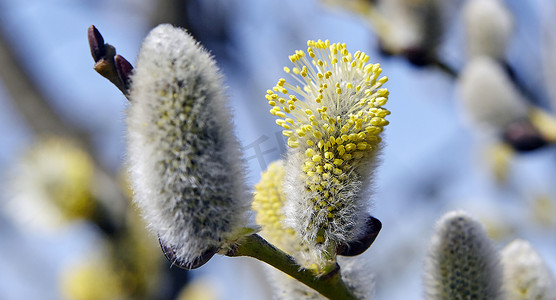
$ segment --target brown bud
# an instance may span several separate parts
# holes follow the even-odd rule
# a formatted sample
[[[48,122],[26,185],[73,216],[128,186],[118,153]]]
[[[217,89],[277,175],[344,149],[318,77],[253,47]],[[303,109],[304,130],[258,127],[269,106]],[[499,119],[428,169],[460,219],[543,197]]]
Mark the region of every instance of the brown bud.
[[[337,250],[337,255],[348,256],[356,256],[361,254],[367,250],[372,244],[375,240],[379,233],[382,227],[381,222],[377,219],[371,216],[369,216],[366,223],[366,227],[364,233],[357,239],[353,241],[346,243],[340,244]]]
[[[133,68],[133,67],[125,58],[118,54],[118,55],[115,56],[115,64],[117,73],[119,78],[123,84],[126,92],[125,91],[126,95],[129,88],[130,78]]]
[[[419,47],[411,47],[404,49],[402,52],[403,54],[412,65],[419,67],[426,66],[432,63],[433,59],[432,55],[428,49]]]
[[[104,40],[102,36],[95,26],[91,25],[88,29],[88,38],[91,54],[95,62],[97,62],[103,58],[106,54],[106,52]]]
[[[511,146],[517,151],[523,152],[535,150],[544,146],[548,143],[546,140],[537,129],[533,126],[529,120],[521,119],[522,120],[517,120],[507,125],[504,131],[503,136],[503,140]]]
[[[199,268],[210,260],[216,253],[219,250],[215,248],[211,248],[202,253],[200,256],[193,261],[185,261],[177,256],[175,251],[175,247],[167,244],[161,240],[159,235],[158,239],[162,250],[166,258],[174,265],[180,268],[189,270]]]

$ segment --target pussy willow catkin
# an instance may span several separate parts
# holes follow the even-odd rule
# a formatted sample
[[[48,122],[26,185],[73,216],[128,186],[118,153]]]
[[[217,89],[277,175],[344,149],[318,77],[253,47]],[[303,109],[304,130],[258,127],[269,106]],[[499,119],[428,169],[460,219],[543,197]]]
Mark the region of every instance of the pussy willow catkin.
[[[160,25],[151,31],[143,43],[131,82],[130,105],[127,118],[128,130],[128,154],[135,201],[153,230],[157,232],[162,242],[168,244],[176,253],[176,258],[186,265],[194,265],[205,252],[213,252],[226,245],[236,232],[247,224],[246,213],[249,208],[249,197],[245,192],[242,162],[238,143],[233,133],[230,114],[219,71],[210,55],[186,31],[167,25]]]
[[[289,57],[294,66],[283,68],[291,76],[292,84],[283,78],[265,95],[272,108],[270,112],[279,118],[275,122],[284,129],[283,133],[288,139],[289,150],[286,158],[284,188],[287,199],[285,206],[286,223],[298,233],[303,243],[308,245],[317,264],[321,264],[328,260],[333,260],[337,244],[355,239],[365,226],[369,198],[368,187],[381,141],[380,134],[388,123],[385,118],[391,112],[381,107],[387,103],[388,91],[380,87],[387,81],[387,77],[379,77],[382,71],[379,64],[370,64],[368,56],[362,52],[349,53],[345,44],[320,41],[308,41],[307,53],[299,50]]]

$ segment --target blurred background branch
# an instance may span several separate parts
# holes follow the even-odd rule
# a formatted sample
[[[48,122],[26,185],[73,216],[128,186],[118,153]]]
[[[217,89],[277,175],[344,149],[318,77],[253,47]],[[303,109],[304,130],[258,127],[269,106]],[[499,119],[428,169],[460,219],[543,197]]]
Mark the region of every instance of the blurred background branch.
[[[17,50],[9,40],[4,31],[0,29],[0,66],[0,77],[10,96],[14,105],[22,115],[34,134],[38,136],[54,135],[64,137],[76,142],[84,149],[93,149],[91,140],[87,132],[78,128],[72,124],[70,124],[52,109],[51,102],[43,92],[35,84],[31,75],[32,70],[28,70],[29,66],[24,65],[24,57],[19,56]],[[116,176],[108,171],[99,161],[95,153],[90,153],[95,163],[95,182],[97,183],[96,196],[106,210],[110,219],[111,226],[121,226],[121,216],[125,210],[127,202],[119,186]],[[103,222],[98,224],[101,228],[104,227]]]
[[[17,51],[9,40],[4,30],[0,30],[0,65],[3,65],[0,69],[0,76],[16,108],[21,112],[30,128],[37,134],[47,133],[70,137],[84,136],[83,133],[79,133],[72,127],[64,123],[60,118],[52,109],[48,103],[45,96],[35,85],[28,71],[21,62],[25,58],[17,56]],[[86,144],[90,143],[87,140]]]

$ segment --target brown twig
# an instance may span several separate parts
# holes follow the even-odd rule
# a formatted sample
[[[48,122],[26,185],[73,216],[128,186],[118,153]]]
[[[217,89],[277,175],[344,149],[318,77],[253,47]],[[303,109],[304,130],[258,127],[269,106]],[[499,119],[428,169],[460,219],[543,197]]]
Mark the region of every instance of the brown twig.
[[[47,97],[31,79],[30,72],[21,61],[26,58],[18,56],[16,48],[12,47],[4,32],[0,29],[0,73],[0,77],[17,110],[22,114],[31,130],[38,135],[58,135],[72,140],[88,151],[93,148],[89,135],[85,132],[67,124],[52,108]],[[114,175],[106,170],[95,155],[91,155],[95,164],[95,181],[97,185],[95,197],[106,209],[112,222],[115,226],[122,222],[121,215],[127,205],[127,201]]]
[[[95,26],[91,25],[88,29],[88,38],[91,54],[95,62],[94,70],[114,84],[126,97],[128,96],[129,84],[131,74],[134,67],[125,58],[119,55],[116,55],[116,51],[115,47],[109,44],[105,43],[103,37]]]

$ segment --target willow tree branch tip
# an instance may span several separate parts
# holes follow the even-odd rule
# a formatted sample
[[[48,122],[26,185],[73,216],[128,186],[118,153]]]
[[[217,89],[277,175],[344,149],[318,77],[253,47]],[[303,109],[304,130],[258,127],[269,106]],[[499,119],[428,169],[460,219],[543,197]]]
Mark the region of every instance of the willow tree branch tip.
[[[134,67],[121,55],[116,55],[116,51],[115,47],[104,42],[104,39],[98,30],[93,24],[88,29],[88,38],[91,54],[95,62],[94,69],[101,75],[111,82],[128,98],[130,76]]]
[[[94,25],[91,25],[88,29],[88,39],[91,52],[91,54],[95,62],[97,62],[103,58],[106,54],[106,49],[104,40],[102,36],[98,30]]]
[[[231,249],[225,255],[230,257],[245,256],[251,257],[257,259],[266,263],[285,273],[318,292],[329,299],[346,300],[354,300],[358,299],[351,291],[342,280],[339,266],[337,264],[326,273],[317,275],[308,269],[305,269],[296,263],[295,259],[272,245],[257,234],[253,234],[243,238]]]

